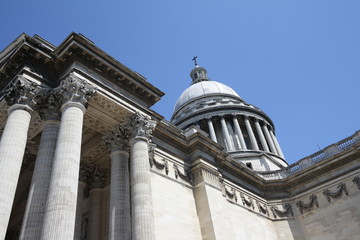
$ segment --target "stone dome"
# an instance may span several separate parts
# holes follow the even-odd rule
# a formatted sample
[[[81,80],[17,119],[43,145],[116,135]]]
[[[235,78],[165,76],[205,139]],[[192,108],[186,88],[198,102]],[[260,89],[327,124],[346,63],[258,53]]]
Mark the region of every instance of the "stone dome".
[[[227,95],[235,97],[241,99],[239,95],[231,88],[221,83],[214,81],[203,81],[193,84],[183,92],[176,102],[174,109],[175,113],[180,107],[189,102],[203,96],[216,95]]]

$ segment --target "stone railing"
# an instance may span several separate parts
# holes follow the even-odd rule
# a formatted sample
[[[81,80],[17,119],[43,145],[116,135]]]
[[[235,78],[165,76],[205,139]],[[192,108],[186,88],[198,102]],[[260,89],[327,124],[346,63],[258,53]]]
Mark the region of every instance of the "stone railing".
[[[285,168],[280,170],[263,172],[256,172],[259,176],[267,180],[271,180],[282,179],[294,174],[315,164],[329,158],[350,148],[354,145],[360,142],[360,130],[356,132],[356,133],[349,137],[329,146],[309,156],[304,158],[293,164],[292,164]]]

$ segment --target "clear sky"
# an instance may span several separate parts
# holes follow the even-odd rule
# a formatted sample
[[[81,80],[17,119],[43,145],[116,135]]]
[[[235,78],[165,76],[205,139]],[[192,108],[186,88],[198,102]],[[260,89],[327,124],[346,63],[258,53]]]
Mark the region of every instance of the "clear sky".
[[[13,1],[2,1],[0,20],[0,48],[2,49],[23,32],[32,35],[37,34],[56,45],[60,44],[71,31],[81,33],[93,41],[96,45],[127,66],[145,76],[148,81],[167,94],[152,108],[169,120],[176,100],[190,84],[189,74],[193,67],[192,56],[198,56],[199,65],[206,68],[211,79],[225,84],[233,88],[244,100],[259,107],[271,117],[276,127],[276,134],[288,162],[292,163],[323,148],[348,136],[360,129],[359,119],[360,115],[360,0],[303,0],[299,1],[283,0],[162,0],[140,1],[136,0],[96,1],[89,0],[57,1]]]

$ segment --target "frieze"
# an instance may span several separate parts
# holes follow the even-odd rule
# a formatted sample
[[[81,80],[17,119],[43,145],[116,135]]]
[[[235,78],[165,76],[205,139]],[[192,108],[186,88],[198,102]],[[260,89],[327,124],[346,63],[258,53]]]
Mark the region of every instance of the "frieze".
[[[167,176],[169,172],[168,161],[166,159],[162,159],[162,160],[163,161],[159,162],[153,157],[149,157],[149,161],[151,169],[154,165],[157,169],[161,170],[165,169],[165,172]]]
[[[323,192],[324,196],[327,198],[328,202],[331,202],[331,199],[335,199],[340,198],[343,194],[344,192],[347,196],[348,194],[347,188],[345,183],[341,183],[337,186],[337,190],[333,191],[328,190],[330,189],[325,189]]]
[[[293,217],[294,216],[292,206],[290,204],[287,204],[283,205],[283,210],[278,209],[278,207],[276,206],[271,206],[271,209],[275,218],[280,217],[291,217],[289,216]]]
[[[354,176],[353,182],[358,188],[359,190],[360,188],[360,176],[356,176],[355,178]]]
[[[161,170],[165,169],[165,172],[167,176],[169,172],[168,162],[164,157],[160,162],[156,160],[155,155],[156,144],[150,143],[149,146],[149,162],[151,169],[154,165],[157,169]]]
[[[175,177],[177,180],[179,176],[183,181],[189,182],[187,181],[189,181],[188,174],[185,172],[186,173],[182,173],[179,169],[179,167],[175,164],[173,164],[174,171],[175,175]]]
[[[318,209],[319,205],[318,203],[317,196],[315,194],[311,194],[313,195],[310,195],[309,200],[307,203],[305,203],[302,201],[298,201],[296,204],[299,209],[300,213],[303,214],[304,210],[312,209],[315,205]]]
[[[265,215],[269,216],[269,211],[267,206],[264,202],[263,206],[259,201],[256,201],[256,204],[258,208],[259,212]]]
[[[226,193],[226,198],[234,201],[237,202],[237,198],[235,189],[233,188],[232,188],[229,190],[224,184],[225,195]]]
[[[241,194],[240,192],[240,196],[242,200],[243,205],[248,207],[254,209],[254,205],[253,200],[249,197],[247,200],[242,192]]]

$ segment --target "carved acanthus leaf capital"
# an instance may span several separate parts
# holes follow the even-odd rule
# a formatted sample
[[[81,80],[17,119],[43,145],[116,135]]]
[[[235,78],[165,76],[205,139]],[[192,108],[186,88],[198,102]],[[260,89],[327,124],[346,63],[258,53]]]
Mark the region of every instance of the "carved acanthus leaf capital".
[[[100,188],[104,187],[104,185],[106,178],[106,171],[99,166],[96,165],[91,163],[85,163],[80,165],[80,170],[79,179],[87,184],[86,187],[85,191],[85,195],[88,196],[89,190],[95,188]]]
[[[76,76],[72,73],[67,78],[62,81],[61,82],[60,86],[56,88],[56,90],[60,97],[62,98],[63,104],[65,103],[72,102],[76,102],[81,103],[85,108],[87,105],[87,103],[91,96],[93,96],[96,92],[96,88],[88,83],[84,80]]]
[[[149,140],[151,140],[152,136],[152,133],[155,128],[156,124],[156,121],[150,119],[150,117],[143,115],[138,112],[136,112],[132,117],[130,120],[129,124],[131,131],[131,138],[140,137],[145,138]]]
[[[40,93],[39,101],[37,101],[36,109],[38,112],[42,120],[55,120],[59,121],[61,117],[61,113],[60,109],[61,105],[61,102],[58,95],[52,90],[46,89],[47,90],[42,90]]]
[[[3,92],[5,99],[10,107],[11,106],[15,104],[27,105],[31,108],[33,108],[34,107],[36,103],[35,99],[39,90],[40,89],[38,84],[37,83],[26,80],[24,76],[19,75],[15,81]]]
[[[108,135],[103,138],[104,141],[106,146],[112,151],[121,150],[128,151],[129,147],[130,131],[128,127],[120,125],[116,126]]]

